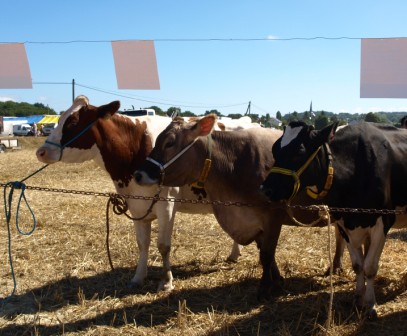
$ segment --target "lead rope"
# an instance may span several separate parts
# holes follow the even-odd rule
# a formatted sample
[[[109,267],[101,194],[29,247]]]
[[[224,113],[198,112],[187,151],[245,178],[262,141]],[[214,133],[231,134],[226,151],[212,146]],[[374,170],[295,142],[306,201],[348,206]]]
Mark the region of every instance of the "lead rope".
[[[329,266],[330,264],[329,271],[330,292],[330,296],[328,308],[328,315],[326,323],[326,328],[325,333],[329,335],[329,329],[331,328],[332,320],[332,313],[334,293],[333,284],[333,266],[332,257],[331,244],[332,246],[331,237],[331,229],[332,225],[329,212],[329,207],[326,205],[321,205],[319,212],[320,217],[327,223],[328,233],[328,250]]]
[[[328,334],[328,330],[330,329],[332,321],[332,312],[334,292],[333,287],[333,269],[332,254],[331,247],[332,249],[331,234],[331,229],[332,225],[329,212],[329,207],[326,205],[320,205],[316,206],[319,212],[318,211],[319,218],[313,222],[305,224],[297,220],[294,216],[291,207],[287,202],[287,212],[291,220],[297,225],[303,227],[310,227],[314,226],[320,222],[323,221],[327,223],[328,233],[328,248],[329,270],[330,296],[328,310],[328,315],[326,323],[326,328],[325,333]]]
[[[36,174],[48,166],[48,164],[36,170],[36,171],[20,181],[10,182],[4,185],[3,194],[4,204],[4,208],[6,220],[7,232],[7,237],[8,243],[7,245],[8,257],[13,284],[13,288],[11,294],[4,298],[5,299],[0,299],[1,305],[3,305],[8,302],[11,297],[16,293],[17,283],[15,275],[12,255],[11,250],[11,230],[10,226],[13,195],[15,189],[21,189],[20,194],[18,200],[16,211],[16,227],[19,234],[26,235],[32,235],[35,230],[37,225],[37,221],[35,215],[28,202],[25,196],[25,186],[24,181]],[[27,207],[31,214],[33,221],[31,229],[27,231],[21,230],[19,223],[19,215],[21,203],[23,199]],[[7,196],[7,188],[11,188],[8,194]]]
[[[116,194],[112,194],[114,193],[109,194],[109,198],[106,207],[106,245],[108,260],[112,271],[114,271],[113,263],[111,258],[110,249],[109,239],[110,235],[110,223],[109,214],[110,204],[114,205],[113,206],[113,211],[116,215],[120,215],[124,214],[128,218],[132,220],[141,220],[147,217],[152,211],[153,206],[157,203],[159,199],[159,195],[161,191],[161,187],[160,186],[150,205],[146,212],[143,216],[139,217],[133,217],[127,214],[128,209],[128,205],[125,199],[122,195]]]
[[[4,187],[4,207],[6,219],[6,223],[8,234],[8,256],[13,283],[13,289],[11,294],[5,298],[0,301],[2,305],[4,304],[15,294],[17,285],[11,252],[11,234],[10,227],[11,215],[12,201],[14,189],[21,189],[21,191],[16,210],[16,227],[19,234],[26,235],[31,235],[35,231],[37,222],[34,213],[29,205],[24,193],[25,187],[24,181],[46,168],[49,164],[48,163],[20,181],[11,182],[7,183]],[[23,198],[32,216],[33,220],[33,224],[31,230],[27,231],[27,232],[20,229],[18,218],[19,218],[20,205]],[[59,144],[46,140],[45,143],[48,143],[57,147],[60,149],[60,154],[59,161],[62,157],[63,150],[66,146],[74,141],[91,128],[94,123],[94,121],[88,125],[79,133],[69,141],[65,144],[63,146]],[[7,189],[9,187],[11,188],[7,198]]]

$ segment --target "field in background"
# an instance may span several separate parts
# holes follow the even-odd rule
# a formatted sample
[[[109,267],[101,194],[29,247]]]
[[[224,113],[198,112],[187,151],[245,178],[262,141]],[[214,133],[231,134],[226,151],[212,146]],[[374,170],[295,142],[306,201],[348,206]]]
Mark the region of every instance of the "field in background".
[[[317,335],[324,334],[331,288],[328,277],[322,276],[329,264],[327,228],[302,228],[284,227],[277,251],[277,261],[285,279],[285,292],[268,303],[259,303],[255,297],[261,272],[256,245],[252,244],[243,249],[241,259],[235,264],[225,263],[232,241],[220,228],[213,216],[178,214],[175,223],[171,260],[173,267],[175,290],[171,293],[155,293],[162,261],[156,247],[157,228],[154,221],[149,266],[149,279],[143,288],[127,289],[136,267],[137,249],[132,221],[123,216],[110,215],[110,247],[115,270],[111,270],[107,258],[105,242],[105,215],[107,198],[58,192],[25,190],[25,196],[37,219],[37,227],[33,235],[25,236],[18,233],[14,224],[19,191],[15,190],[12,206],[11,231],[11,252],[17,284],[16,294],[0,307],[0,335],[168,335]],[[334,323],[328,335],[405,335],[407,328],[407,267],[405,254],[407,249],[407,230],[394,230],[390,234],[385,247],[376,284],[379,320],[375,321],[362,321],[352,306],[354,279],[347,251],[345,258],[345,273],[333,277],[334,301]],[[29,186],[101,192],[113,192],[113,186],[107,174],[91,162],[81,164],[54,164],[24,182]],[[0,154],[0,183],[21,180],[43,166],[35,157],[35,148],[46,138],[20,138],[22,150]],[[7,249],[8,241],[4,208],[0,213],[0,298],[8,297],[13,288]],[[18,218],[21,229],[29,230],[33,220],[23,201]]]

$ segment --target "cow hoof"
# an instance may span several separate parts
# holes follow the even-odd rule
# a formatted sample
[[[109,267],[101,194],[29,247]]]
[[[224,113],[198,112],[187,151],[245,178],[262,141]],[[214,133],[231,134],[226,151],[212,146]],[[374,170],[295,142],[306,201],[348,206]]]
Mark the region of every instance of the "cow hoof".
[[[270,301],[271,299],[271,295],[269,287],[268,289],[261,286],[258,290],[257,296],[257,300],[261,303],[265,303]]]
[[[133,289],[137,287],[137,285],[135,283],[131,282],[129,284],[128,282],[127,288],[129,289]]]
[[[375,309],[368,309],[370,310],[366,311],[365,316],[368,320],[373,321],[377,320],[378,319],[378,315]]]
[[[357,294],[355,294],[354,299],[354,305],[358,311],[362,312],[365,311],[363,303],[364,297],[363,299],[363,295]]]
[[[343,273],[343,268],[339,266],[340,267],[333,267],[333,269],[332,274],[335,275],[339,275]],[[330,274],[330,267],[328,267],[328,268],[324,274],[324,276],[329,276]]]
[[[139,288],[143,286],[143,283],[137,282],[139,281],[134,281],[132,280],[127,286],[128,289],[132,289]]]
[[[171,292],[174,288],[173,283],[173,279],[172,272],[170,271],[165,271],[160,280],[157,291],[159,292],[162,291]]]
[[[280,281],[273,281],[271,286],[263,286],[261,285],[258,290],[257,297],[258,301],[261,302],[267,302],[271,301],[272,297],[278,297],[284,294],[285,294],[285,290],[283,289],[282,282]]]
[[[237,263],[238,259],[239,258],[234,258],[236,257],[229,256],[226,260],[227,263]]]
[[[164,281],[160,281],[159,286],[158,284],[157,292],[163,291],[167,292],[171,292],[174,288],[172,281],[168,282]]]

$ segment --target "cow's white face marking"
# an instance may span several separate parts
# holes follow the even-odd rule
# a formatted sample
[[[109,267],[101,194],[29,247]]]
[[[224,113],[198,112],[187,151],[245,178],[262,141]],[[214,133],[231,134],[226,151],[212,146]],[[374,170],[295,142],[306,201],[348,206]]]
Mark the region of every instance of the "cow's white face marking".
[[[302,128],[303,127],[298,127],[292,128],[291,126],[287,126],[285,131],[281,140],[281,148],[285,147],[286,146],[294,140],[298,135]]]

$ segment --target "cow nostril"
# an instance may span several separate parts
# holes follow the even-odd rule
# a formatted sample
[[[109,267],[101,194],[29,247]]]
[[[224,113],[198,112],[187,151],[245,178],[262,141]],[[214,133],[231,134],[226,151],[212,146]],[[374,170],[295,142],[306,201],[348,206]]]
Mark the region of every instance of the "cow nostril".
[[[142,175],[141,173],[137,171],[137,172],[134,173],[134,177],[137,182],[140,182],[142,179]]]

